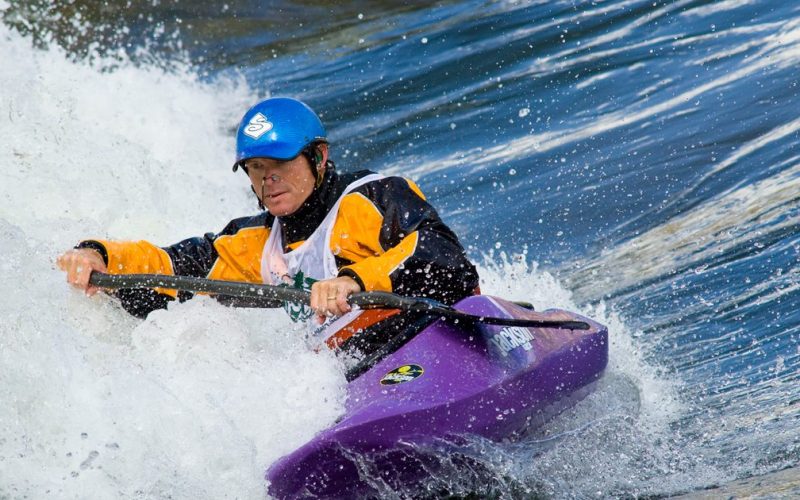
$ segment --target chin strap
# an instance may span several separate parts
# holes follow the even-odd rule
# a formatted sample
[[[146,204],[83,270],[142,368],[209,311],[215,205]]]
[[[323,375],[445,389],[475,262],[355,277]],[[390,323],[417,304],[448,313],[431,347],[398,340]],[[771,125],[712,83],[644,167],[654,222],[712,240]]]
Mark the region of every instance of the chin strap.
[[[251,190],[255,196],[256,196],[259,209],[263,211],[266,210],[266,209],[263,203],[260,198],[259,198],[257,193],[251,183]],[[263,190],[262,192],[262,197],[263,195]],[[262,186],[263,188],[263,183]]]
[[[319,188],[322,184],[324,180],[324,171],[319,171],[321,170],[317,169],[315,185],[315,189]]]

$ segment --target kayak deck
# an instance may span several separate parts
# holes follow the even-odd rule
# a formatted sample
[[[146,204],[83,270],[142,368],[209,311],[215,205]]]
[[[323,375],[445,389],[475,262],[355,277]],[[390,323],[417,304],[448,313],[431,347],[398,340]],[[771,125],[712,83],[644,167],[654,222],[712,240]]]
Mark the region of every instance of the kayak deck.
[[[317,496],[338,497],[366,494],[374,490],[370,485],[375,479],[364,472],[364,459],[373,461],[370,469],[379,471],[381,481],[395,487],[418,480],[425,474],[426,464],[412,458],[414,447],[434,444],[437,440],[472,434],[495,440],[505,439],[542,423],[549,416],[573,404],[578,391],[600,378],[606,366],[608,354],[607,328],[575,314],[557,310],[535,312],[508,301],[488,296],[474,296],[462,300],[454,308],[475,315],[513,318],[583,320],[591,326],[588,330],[509,327],[436,321],[348,385],[348,398],[344,415],[335,425],[321,432],[305,445],[274,463],[267,472],[270,494],[280,498]]]

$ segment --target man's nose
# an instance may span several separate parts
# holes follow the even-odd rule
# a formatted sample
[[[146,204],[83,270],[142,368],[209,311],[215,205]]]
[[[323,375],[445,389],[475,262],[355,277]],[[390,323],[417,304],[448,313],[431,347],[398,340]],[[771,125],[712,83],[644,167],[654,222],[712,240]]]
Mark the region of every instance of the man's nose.
[[[272,175],[267,175],[263,176],[262,180],[262,184],[266,184],[267,180],[271,180],[273,182],[271,183],[276,183],[280,181],[281,179],[280,175],[274,174],[270,174]]]

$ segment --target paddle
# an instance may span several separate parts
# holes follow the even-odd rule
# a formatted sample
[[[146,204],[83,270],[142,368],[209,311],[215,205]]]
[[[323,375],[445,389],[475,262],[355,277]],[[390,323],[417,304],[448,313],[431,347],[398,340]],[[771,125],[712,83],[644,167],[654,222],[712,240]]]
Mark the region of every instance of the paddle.
[[[224,296],[245,297],[251,305],[266,307],[276,307],[276,302],[294,302],[308,305],[310,301],[310,294],[303,290],[282,286],[213,280],[194,277],[145,274],[127,274],[114,275],[97,272],[92,272],[89,282],[95,286],[112,289],[127,288],[161,288],[192,292],[205,292]],[[491,317],[468,314],[431,299],[406,297],[386,292],[360,292],[350,296],[348,302],[352,305],[357,305],[363,309],[378,308],[390,308],[423,313],[442,317],[451,320],[459,320],[493,325],[587,330],[591,326],[583,321],[561,320],[543,320]]]

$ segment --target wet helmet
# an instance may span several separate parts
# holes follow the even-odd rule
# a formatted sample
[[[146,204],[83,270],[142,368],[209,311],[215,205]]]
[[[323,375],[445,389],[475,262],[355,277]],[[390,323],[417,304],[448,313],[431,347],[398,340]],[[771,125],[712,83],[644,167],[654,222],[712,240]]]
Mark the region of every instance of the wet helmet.
[[[236,160],[232,170],[236,171],[247,159],[261,157],[283,161],[290,160],[307,151],[309,147],[320,142],[327,142],[325,129],[316,113],[301,101],[290,98],[270,98],[256,104],[246,112],[238,128],[236,144]]]

